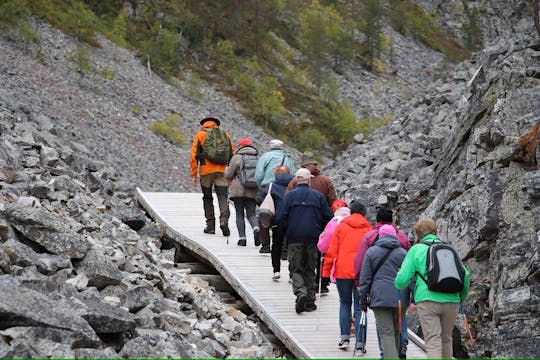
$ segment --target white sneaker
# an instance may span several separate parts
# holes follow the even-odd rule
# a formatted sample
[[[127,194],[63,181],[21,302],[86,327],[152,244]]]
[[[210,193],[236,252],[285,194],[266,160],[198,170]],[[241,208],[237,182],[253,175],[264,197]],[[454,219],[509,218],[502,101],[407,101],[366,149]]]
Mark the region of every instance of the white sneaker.
[[[275,272],[272,277],[272,280],[278,280],[280,277],[280,272]]]

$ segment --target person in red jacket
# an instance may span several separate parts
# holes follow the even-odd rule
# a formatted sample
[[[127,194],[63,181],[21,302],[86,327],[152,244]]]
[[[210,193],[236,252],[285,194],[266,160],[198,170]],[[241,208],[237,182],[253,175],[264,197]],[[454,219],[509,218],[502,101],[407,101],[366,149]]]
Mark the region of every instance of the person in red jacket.
[[[363,203],[357,199],[352,202],[350,206],[351,215],[344,218],[339,224],[332,235],[327,253],[325,254],[322,272],[322,277],[329,277],[333,264],[335,278],[340,301],[339,316],[340,330],[340,340],[338,346],[341,349],[347,349],[350,342],[350,329],[352,318],[351,308],[354,300],[354,311],[355,329],[359,329],[359,322],[361,315],[359,300],[359,294],[355,284],[354,259],[361,241],[365,234],[372,228],[371,224],[365,217],[366,209]]]
[[[230,213],[228,202],[228,181],[224,176],[224,172],[227,164],[221,164],[215,163],[201,156],[201,148],[204,144],[207,132],[204,128],[216,127],[220,127],[220,122],[216,116],[208,115],[200,121],[201,127],[194,137],[191,149],[191,158],[190,162],[192,183],[196,188],[197,184],[197,172],[200,177],[200,184],[203,195],[203,204],[206,221],[206,226],[203,231],[210,234],[215,234],[215,218],[212,193],[212,187],[214,187],[218,200],[220,212],[219,220],[221,229],[224,236],[230,236],[230,231],[228,224]],[[231,153],[235,151],[234,145],[230,138],[230,135],[227,133],[231,147]]]

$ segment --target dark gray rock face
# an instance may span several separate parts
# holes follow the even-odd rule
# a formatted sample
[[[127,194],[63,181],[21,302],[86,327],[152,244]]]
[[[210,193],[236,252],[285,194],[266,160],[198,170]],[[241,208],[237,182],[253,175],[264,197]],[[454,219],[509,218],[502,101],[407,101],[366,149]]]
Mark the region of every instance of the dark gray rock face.
[[[376,131],[363,143],[352,146],[326,171],[335,182],[341,195],[349,199],[360,197],[369,205],[368,215],[375,221],[375,206],[383,204],[393,207],[398,223],[408,233],[420,216],[430,216],[436,219],[443,239],[455,245],[471,272],[471,290],[464,306],[476,337],[476,342],[464,341],[470,356],[521,357],[540,356],[538,348],[540,319],[537,293],[539,285],[540,203],[538,199],[538,160],[540,116],[540,83],[528,70],[538,65],[540,41],[533,37],[516,35],[511,39],[499,40],[499,51],[486,50],[469,62],[462,63],[455,68],[452,80],[447,83],[438,82],[429,87],[395,118],[393,122]],[[463,339],[468,338],[462,328]]]

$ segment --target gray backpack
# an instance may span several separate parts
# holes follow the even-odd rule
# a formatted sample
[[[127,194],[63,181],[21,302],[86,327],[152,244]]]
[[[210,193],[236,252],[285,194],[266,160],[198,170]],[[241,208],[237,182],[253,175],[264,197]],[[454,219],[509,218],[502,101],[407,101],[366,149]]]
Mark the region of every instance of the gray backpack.
[[[465,269],[455,249],[449,244],[441,242],[420,241],[429,247],[426,260],[427,279],[417,272],[427,285],[430,290],[447,293],[453,293],[461,291],[464,287]]]
[[[258,185],[255,179],[256,168],[258,160],[258,156],[253,154],[242,154],[241,162],[238,175],[240,183],[246,188],[253,189],[257,189]]]

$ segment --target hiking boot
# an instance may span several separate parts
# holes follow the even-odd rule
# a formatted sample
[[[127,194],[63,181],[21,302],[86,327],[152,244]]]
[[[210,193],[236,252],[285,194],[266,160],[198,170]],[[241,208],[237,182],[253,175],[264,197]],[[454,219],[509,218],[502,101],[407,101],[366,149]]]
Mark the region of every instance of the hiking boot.
[[[267,253],[271,253],[271,250],[269,245],[264,245],[260,248],[259,253],[263,254]]]
[[[230,232],[229,228],[227,224],[224,224],[220,225],[220,228],[224,236],[228,237],[229,235],[230,237]]]
[[[286,251],[282,251],[281,256],[281,260],[287,260],[287,253]]]
[[[276,280],[280,279],[280,272],[274,272],[272,278],[272,280],[276,281]]]
[[[305,295],[301,295],[297,298],[295,308],[297,314],[301,314],[304,310],[305,312],[305,304],[307,300],[307,296]]]
[[[324,286],[326,285],[322,285],[321,288],[321,295],[326,295],[330,292],[329,291],[328,285]]]
[[[255,228],[253,232],[254,236],[254,243],[256,247],[260,246],[261,244],[260,236],[260,232],[259,228]]]
[[[245,246],[247,245],[246,240],[247,239],[239,239],[237,243],[238,246]]]
[[[317,305],[313,303],[309,303],[304,306],[304,310],[307,312],[311,312],[317,310]]]
[[[350,343],[350,340],[348,339],[341,339],[339,343],[338,344],[338,348],[340,349],[344,349],[344,350],[348,348]]]
[[[215,234],[215,230],[214,228],[207,225],[204,229],[203,232],[209,234]]]

